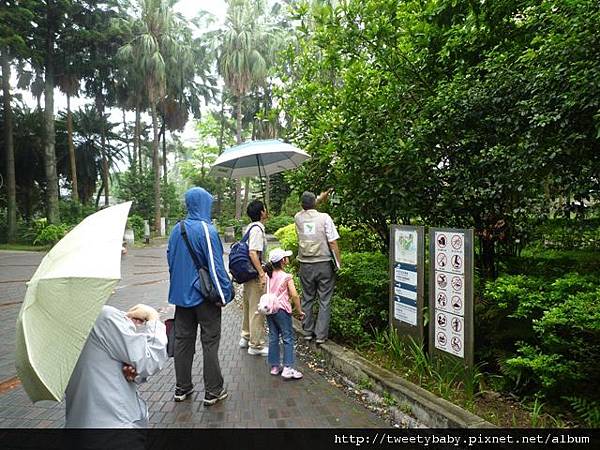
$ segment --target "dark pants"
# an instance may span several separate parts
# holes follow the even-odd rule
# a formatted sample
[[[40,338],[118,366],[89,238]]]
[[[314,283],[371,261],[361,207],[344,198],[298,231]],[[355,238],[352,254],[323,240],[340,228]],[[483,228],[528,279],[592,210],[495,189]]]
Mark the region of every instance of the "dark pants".
[[[216,395],[221,392],[223,385],[223,379],[219,363],[218,354],[221,330],[221,307],[220,307],[206,301],[192,308],[176,307],[175,316],[175,367],[177,387],[186,390],[193,387],[191,372],[197,335],[198,325],[200,325],[203,354],[203,370],[205,391]]]
[[[306,263],[300,263],[299,275],[303,290],[302,309],[305,313],[305,317],[302,323],[303,331],[305,335],[311,335],[314,333],[317,339],[327,339],[328,335],[330,319],[330,302],[334,290],[336,278],[331,262]],[[318,296],[319,311],[316,319],[313,310],[313,306]]]

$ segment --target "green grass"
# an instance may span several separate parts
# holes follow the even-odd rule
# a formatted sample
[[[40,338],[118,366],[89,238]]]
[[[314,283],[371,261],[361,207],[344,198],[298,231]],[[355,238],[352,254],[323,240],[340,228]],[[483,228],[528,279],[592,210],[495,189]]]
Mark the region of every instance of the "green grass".
[[[0,244],[0,250],[11,251],[36,251],[41,252],[46,251],[50,248],[47,246],[36,246],[24,244]]]

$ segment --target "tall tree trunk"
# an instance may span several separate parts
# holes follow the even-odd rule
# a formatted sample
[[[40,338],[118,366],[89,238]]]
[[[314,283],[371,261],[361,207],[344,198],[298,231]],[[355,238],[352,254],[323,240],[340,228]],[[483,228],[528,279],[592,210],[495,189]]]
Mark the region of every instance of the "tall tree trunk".
[[[221,96],[220,126],[219,149],[219,156],[223,153],[224,130],[224,108],[225,104],[224,99],[224,91],[223,89]],[[222,211],[223,184],[222,177],[217,177],[217,187],[216,206],[215,215],[220,218]]]
[[[140,125],[140,115],[141,117],[140,106],[137,102],[135,112],[134,137],[134,158],[133,171],[135,175],[136,170],[135,163],[137,158],[139,165],[139,173],[141,174],[143,173],[142,168],[142,164],[140,142],[140,132],[141,134]]]
[[[250,188],[250,178],[246,176],[245,180],[244,199],[242,209],[244,211],[246,211],[249,202]]]
[[[236,142],[238,145],[242,143],[241,133],[242,127],[242,98],[239,94],[237,98],[236,109]],[[235,219],[240,221],[241,217],[242,206],[241,203],[241,179],[237,178],[235,184],[235,189],[236,193],[235,198]]]
[[[105,132],[103,128],[101,135],[101,144],[102,166],[102,176],[104,187],[104,205],[107,206],[109,205],[109,168],[107,155],[106,150],[106,143]]]
[[[54,51],[53,10],[53,1],[48,0],[46,10],[47,22],[46,45],[45,74],[45,87],[44,92],[45,108],[44,112],[45,134],[44,157],[44,164],[46,180],[46,213],[49,224],[56,224],[60,222],[58,194],[58,181],[56,165],[55,144],[54,101],[54,76],[53,55]]]
[[[130,167],[132,166],[132,157],[130,145],[130,142],[128,134],[126,116],[126,110],[124,106],[122,109],[123,125],[124,133],[126,144],[128,160]]]
[[[1,54],[3,101],[3,115],[4,141],[6,157],[6,170],[8,198],[8,234],[7,238],[9,244],[16,242],[17,230],[16,176],[15,171],[14,150],[13,127],[10,87],[10,67],[8,49],[3,49]]]
[[[75,151],[73,141],[73,131],[72,112],[70,106],[70,94],[71,93],[67,92],[67,131],[68,147],[70,164],[72,184],[72,200],[75,202],[79,202],[79,198],[77,176],[77,172]]]
[[[101,174],[104,187],[104,205],[107,206],[109,205],[109,170],[108,159],[106,151],[106,118],[104,112],[104,103],[102,98],[98,98],[96,102],[101,118],[101,147],[102,169],[102,174]]]
[[[160,185],[160,172],[159,149],[159,127],[156,109],[156,105],[152,104],[151,108],[153,131],[153,160],[154,182],[154,207],[155,211],[154,218],[154,226],[156,231],[160,233],[161,206],[160,193],[161,186]]]
[[[163,182],[166,186],[167,182],[167,159],[166,136],[166,124],[164,116],[162,118],[162,153],[163,175]]]
[[[269,210],[270,212],[270,178],[267,174],[265,177],[265,184],[266,182],[265,189],[265,197],[264,202],[265,200],[265,206],[268,212]]]

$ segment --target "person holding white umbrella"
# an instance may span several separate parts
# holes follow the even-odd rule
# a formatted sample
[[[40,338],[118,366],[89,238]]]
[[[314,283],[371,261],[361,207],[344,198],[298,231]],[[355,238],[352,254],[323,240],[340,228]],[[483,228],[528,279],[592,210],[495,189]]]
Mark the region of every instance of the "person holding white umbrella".
[[[144,428],[148,426],[148,409],[143,399],[139,396],[137,387],[150,376],[161,370],[168,358],[166,350],[167,338],[164,324],[159,319],[158,312],[150,306],[139,304],[130,309],[127,313],[110,306],[104,306],[94,325],[73,372],[66,390],[66,428]]]

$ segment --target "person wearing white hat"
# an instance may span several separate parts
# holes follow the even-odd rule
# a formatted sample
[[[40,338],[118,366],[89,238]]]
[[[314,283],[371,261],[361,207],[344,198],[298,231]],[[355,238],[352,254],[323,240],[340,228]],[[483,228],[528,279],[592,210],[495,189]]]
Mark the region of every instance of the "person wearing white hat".
[[[292,276],[284,271],[284,267],[288,264],[292,252],[277,248],[270,251],[269,260],[265,268],[268,276],[268,291],[276,296],[274,312],[267,316],[269,331],[269,338],[268,361],[271,375],[280,375],[286,380],[296,380],[303,377],[302,373],[293,368],[294,362],[294,335],[292,325],[292,301],[300,319],[305,318],[302,310],[299,297]],[[280,336],[283,343],[283,365],[281,365],[279,340]]]

